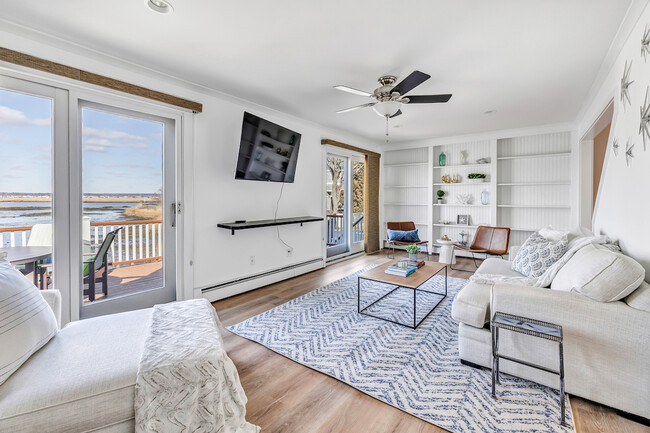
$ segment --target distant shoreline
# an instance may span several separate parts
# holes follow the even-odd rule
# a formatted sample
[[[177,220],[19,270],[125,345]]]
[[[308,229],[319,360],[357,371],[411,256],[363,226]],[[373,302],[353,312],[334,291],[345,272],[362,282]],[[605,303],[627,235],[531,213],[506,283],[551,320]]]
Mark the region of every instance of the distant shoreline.
[[[151,197],[142,197],[125,196],[121,197],[83,197],[83,203],[148,203],[157,202],[159,198]],[[0,197],[0,202],[51,202],[51,197]]]

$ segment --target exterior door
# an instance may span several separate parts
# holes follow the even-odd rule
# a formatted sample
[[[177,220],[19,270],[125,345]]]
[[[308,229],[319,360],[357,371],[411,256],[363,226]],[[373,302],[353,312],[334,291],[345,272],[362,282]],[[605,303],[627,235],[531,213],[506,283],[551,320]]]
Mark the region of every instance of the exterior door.
[[[350,252],[354,253],[359,252],[364,250],[364,225],[365,219],[364,210],[365,200],[364,196],[365,178],[365,157],[354,156],[350,158],[350,176],[351,180],[350,185],[350,205],[351,209],[350,216]]]
[[[176,300],[176,220],[179,209],[176,202],[176,120],[133,109],[79,100],[79,114],[81,158],[75,165],[80,167],[80,189],[75,193],[79,207],[80,235],[78,246],[79,257],[77,269],[81,318],[137,309]]]
[[[0,253],[7,253],[7,259],[40,289],[60,289],[64,294],[69,286],[69,217],[67,173],[68,150],[67,145],[68,91],[27,81],[0,75],[0,154],[2,158],[2,174],[0,178]],[[63,306],[63,314],[68,313],[69,309]]]
[[[349,232],[350,222],[348,183],[349,185],[349,157],[328,153],[326,161],[326,204],[327,244],[327,258],[332,257],[346,253],[350,251],[349,244]]]

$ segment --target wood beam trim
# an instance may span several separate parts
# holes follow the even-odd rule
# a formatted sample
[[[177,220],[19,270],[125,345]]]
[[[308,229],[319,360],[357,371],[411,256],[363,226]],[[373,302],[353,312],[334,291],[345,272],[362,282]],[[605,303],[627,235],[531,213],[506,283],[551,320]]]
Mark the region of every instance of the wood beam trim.
[[[6,48],[0,47],[0,61],[4,61],[10,63],[38,70],[106,88],[172,105],[197,112],[202,112],[202,104],[178,97],[139,86],[93,73],[15,51]]]
[[[372,156],[377,158],[381,158],[381,154],[374,152],[361,148],[336,141],[328,139],[322,139],[321,142],[322,145],[329,145],[342,148],[353,151],[361,153],[367,156]]]

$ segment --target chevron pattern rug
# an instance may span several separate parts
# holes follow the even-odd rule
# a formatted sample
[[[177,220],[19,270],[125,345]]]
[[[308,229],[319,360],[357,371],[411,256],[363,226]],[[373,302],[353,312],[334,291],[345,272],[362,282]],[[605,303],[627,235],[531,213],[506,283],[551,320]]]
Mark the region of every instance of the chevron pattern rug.
[[[574,432],[573,427],[562,427],[560,423],[559,394],[556,390],[508,375],[502,375],[496,401],[491,395],[491,374],[489,370],[472,368],[459,364],[457,324],[451,317],[451,304],[456,293],[468,282],[464,279],[448,278],[448,296],[416,330],[360,314],[357,310],[357,275],[365,269],[228,328],[232,332],[263,345],[299,363],[331,376],[377,399],[451,432]],[[401,288],[373,306],[371,314],[412,323],[413,291]],[[364,283],[361,304],[369,303],[391,289],[381,285],[370,288]],[[417,309],[425,313],[427,302],[437,302],[435,295],[418,295]],[[444,276],[429,281],[427,290],[437,292],[444,289]],[[567,403],[567,422],[573,426],[573,416]]]

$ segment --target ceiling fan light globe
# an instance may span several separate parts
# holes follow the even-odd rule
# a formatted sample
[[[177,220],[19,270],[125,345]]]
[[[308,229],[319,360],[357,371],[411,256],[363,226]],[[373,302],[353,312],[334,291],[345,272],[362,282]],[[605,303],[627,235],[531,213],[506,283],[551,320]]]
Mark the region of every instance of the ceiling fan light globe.
[[[401,103],[394,101],[386,101],[384,102],[380,102],[376,104],[372,107],[375,112],[380,116],[384,117],[388,116],[392,116],[399,111],[401,107]]]

